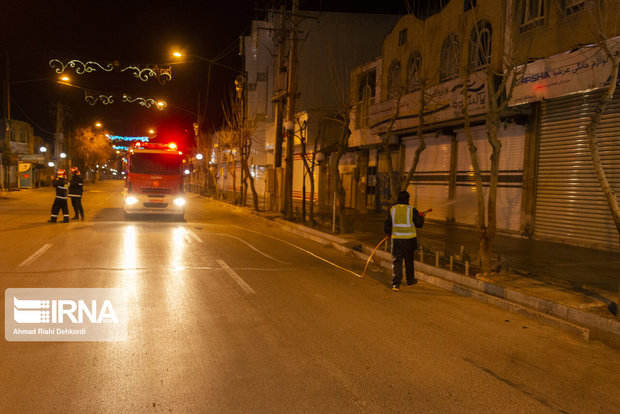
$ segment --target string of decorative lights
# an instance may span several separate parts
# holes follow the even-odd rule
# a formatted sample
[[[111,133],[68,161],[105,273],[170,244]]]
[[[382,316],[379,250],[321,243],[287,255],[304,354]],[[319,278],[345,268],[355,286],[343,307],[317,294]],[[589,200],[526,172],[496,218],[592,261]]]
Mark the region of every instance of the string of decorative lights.
[[[136,78],[146,82],[151,78],[156,78],[160,84],[164,84],[172,79],[172,70],[170,65],[149,64],[147,65],[129,65],[123,66],[117,61],[100,63],[92,60],[84,62],[77,59],[72,59],[64,63],[59,59],[54,58],[49,61],[50,66],[56,73],[61,74],[70,69],[74,69],[77,74],[82,74],[94,72],[100,70],[107,72],[117,71],[122,73],[125,72],[131,73]]]
[[[96,105],[99,102],[105,105],[113,104],[117,101],[128,103],[137,103],[147,108],[155,108],[162,110],[166,108],[168,104],[164,101],[148,97],[133,97],[125,93],[122,94],[105,92],[88,89],[68,82],[58,81],[58,83],[75,88],[80,89],[84,91],[84,98],[86,102],[92,106]]]

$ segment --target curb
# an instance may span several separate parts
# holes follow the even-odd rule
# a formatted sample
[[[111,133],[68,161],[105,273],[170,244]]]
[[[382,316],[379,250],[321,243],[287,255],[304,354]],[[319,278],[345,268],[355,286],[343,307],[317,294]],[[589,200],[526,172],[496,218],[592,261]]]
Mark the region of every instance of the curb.
[[[513,312],[521,314],[533,319],[561,329],[575,335],[585,341],[592,339],[598,339],[620,348],[620,321],[605,318],[546,299],[531,295],[485,281],[470,277],[415,261],[416,276],[428,283],[464,296]],[[331,245],[344,253],[356,256],[363,260],[367,260],[372,251],[373,247],[314,229],[276,217],[272,219],[265,217],[259,212],[252,211],[218,201],[221,206],[234,207],[239,212],[250,214],[277,225],[290,232],[312,240],[324,245]],[[374,263],[386,269],[391,269],[391,254],[381,250],[376,250]],[[353,245],[362,247],[362,251],[352,249]]]

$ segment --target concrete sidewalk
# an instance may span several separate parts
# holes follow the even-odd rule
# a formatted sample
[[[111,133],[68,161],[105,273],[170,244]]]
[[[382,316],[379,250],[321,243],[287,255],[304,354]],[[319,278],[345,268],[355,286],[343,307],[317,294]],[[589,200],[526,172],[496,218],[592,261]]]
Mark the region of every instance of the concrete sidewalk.
[[[454,227],[428,221],[418,232],[423,254],[416,254],[416,274],[421,280],[489,304],[526,315],[547,324],[559,327],[586,340],[597,339],[620,348],[620,321],[616,316],[618,307],[620,276],[620,254],[549,242],[499,235],[494,239],[493,250],[499,257],[500,270],[482,275],[477,267],[479,239],[476,232],[472,229]],[[331,245],[339,250],[366,260],[383,237],[383,225],[386,215],[382,214],[355,217],[355,232],[347,234],[332,234],[330,229],[313,228],[285,220],[277,213],[255,212],[248,208],[235,207],[236,211],[254,214],[277,223],[282,227],[298,235]],[[374,264],[391,270],[391,255],[383,244],[376,252],[373,258]],[[469,274],[465,274],[465,261],[471,262]],[[385,285],[389,289],[390,279],[386,276]],[[450,255],[454,262],[450,271]],[[233,206],[221,201],[222,205]]]

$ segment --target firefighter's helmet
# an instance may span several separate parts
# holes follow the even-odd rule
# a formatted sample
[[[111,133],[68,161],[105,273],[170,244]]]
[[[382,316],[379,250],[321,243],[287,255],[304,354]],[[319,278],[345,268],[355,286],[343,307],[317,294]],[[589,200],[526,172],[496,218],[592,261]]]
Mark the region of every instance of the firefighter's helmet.
[[[63,169],[59,169],[57,172],[57,176],[60,177],[65,177],[66,179],[66,171]]]
[[[78,168],[76,167],[72,167],[70,170],[72,174],[79,175],[80,175],[80,172]]]

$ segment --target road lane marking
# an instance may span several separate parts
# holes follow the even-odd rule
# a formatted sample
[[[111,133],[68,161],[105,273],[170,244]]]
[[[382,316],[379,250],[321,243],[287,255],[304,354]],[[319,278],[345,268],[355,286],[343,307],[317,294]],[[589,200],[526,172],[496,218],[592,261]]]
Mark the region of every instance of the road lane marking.
[[[262,255],[270,259],[278,262],[284,264],[291,264],[275,258],[263,252],[256,248],[252,245],[244,240],[238,237],[223,233],[211,233],[211,235],[229,237],[237,240],[247,245],[248,247]]]
[[[350,270],[336,264],[324,258],[301,247],[294,244],[278,238],[264,233],[262,233],[238,226],[232,224],[232,227],[236,227],[247,231],[259,234],[263,236],[269,237],[296,248],[310,255],[331,265],[346,272],[356,276],[357,277],[362,279],[363,275],[358,274]]]
[[[45,244],[38,250],[29,257],[17,266],[20,267],[24,267],[29,265],[33,262],[46,251],[53,245],[51,244]]]
[[[202,239],[192,231],[186,229],[186,234],[188,234],[196,241],[200,243],[203,243]]]
[[[222,260],[216,258],[216,261],[226,272],[244,291],[249,294],[255,294],[256,292],[231,268]]]

